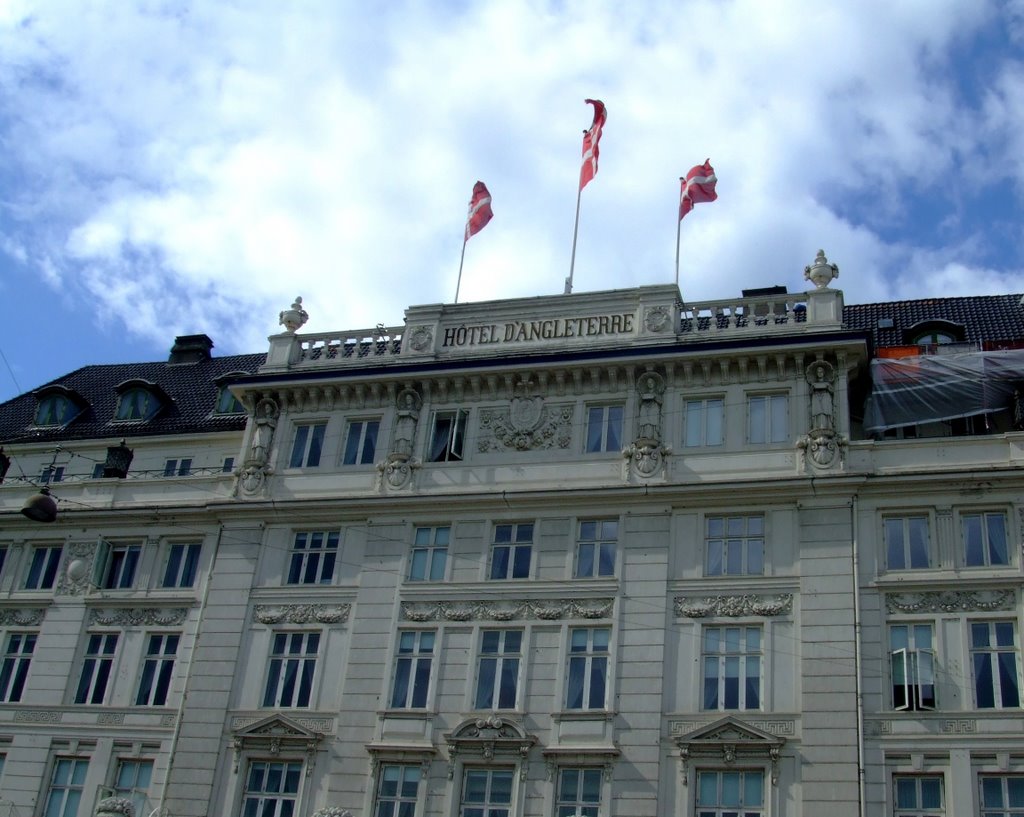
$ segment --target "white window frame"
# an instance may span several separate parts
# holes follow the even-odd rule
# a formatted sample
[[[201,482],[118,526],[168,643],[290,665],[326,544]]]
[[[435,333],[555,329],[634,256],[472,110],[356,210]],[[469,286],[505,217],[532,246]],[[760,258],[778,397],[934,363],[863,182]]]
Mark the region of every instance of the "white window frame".
[[[316,630],[280,630],[271,632],[266,678],[261,704],[263,708],[289,709],[298,708],[307,709],[312,707],[316,700],[317,684],[317,666],[320,661],[321,648],[325,640],[323,632]]]
[[[136,576],[142,557],[142,546],[138,543],[108,543],[106,549],[102,583],[103,590],[122,590],[131,589],[134,585]]]
[[[590,454],[611,453],[619,453],[624,446],[625,432],[625,403],[608,403],[606,404],[591,404],[586,407],[586,415],[584,452]]]
[[[1017,621],[1010,619],[976,620],[967,620],[968,627],[972,684],[974,688],[974,704],[976,709],[1019,709],[1021,705],[1021,665]],[[1000,658],[1004,655],[1012,655],[1015,688],[1012,695],[1007,695],[1000,681]],[[981,668],[980,661],[987,665],[987,673],[991,683],[990,694],[994,705],[982,707],[979,702],[979,672]],[[1011,627],[1013,645],[999,644],[1001,628],[1005,634],[1005,627]],[[975,638],[981,627],[986,627],[988,645],[976,645]]]
[[[241,797],[240,815],[255,814],[261,817],[282,817],[282,804],[289,802],[293,804],[289,813],[293,815],[301,814],[300,805],[304,775],[304,763],[299,760],[284,758],[266,759],[254,757],[248,759]],[[266,786],[268,776],[267,772],[275,766],[281,767],[280,781],[281,785],[277,791],[267,791]],[[280,790],[288,784],[290,777],[295,779],[295,791],[286,791]],[[259,788],[251,788],[255,782],[254,775],[260,771]],[[254,802],[254,807],[250,812],[249,807],[250,800]]]
[[[589,627],[570,627],[567,634],[566,653],[566,669],[564,703],[565,711],[607,711],[611,687],[613,664],[611,660],[612,629],[609,625]]]
[[[431,463],[459,462],[464,460],[467,449],[466,440],[469,411],[464,409],[435,410],[432,417],[428,445],[425,459]],[[447,428],[440,427],[440,423],[446,424]]]
[[[146,640],[146,652],[143,659],[135,701],[135,706],[166,706],[174,676],[174,668],[181,639],[181,633],[167,633],[148,633]]]
[[[789,414],[789,392],[753,394],[747,395],[747,443],[754,445],[774,445],[789,442],[791,438]],[[758,420],[755,416],[755,407],[759,405],[763,405],[763,416]]]
[[[380,438],[380,417],[371,418],[354,418],[346,421],[345,442],[342,452],[342,465],[349,466],[371,465],[375,462],[377,448]]]
[[[601,767],[589,766],[566,765],[558,767],[556,779],[555,804],[555,817],[600,817],[602,809],[605,770]],[[596,780],[597,799],[587,796],[588,787],[592,792],[592,784]],[[587,785],[588,778],[591,782],[591,787]],[[576,776],[574,781],[570,776]]]
[[[533,561],[532,556],[536,526],[534,522],[495,523],[493,528],[487,575],[488,580],[497,581],[528,579],[532,573]]]
[[[404,629],[398,631],[394,651],[389,700],[389,710],[424,711],[430,707],[433,688],[434,659],[436,655],[440,636],[439,631],[430,629],[424,630]]]
[[[327,420],[295,423],[288,464],[288,468],[308,468],[319,467],[323,460],[326,438]]]
[[[618,543],[620,523],[618,519],[582,519],[578,521],[574,573],[574,578],[596,578],[615,577],[617,570]]]
[[[459,797],[459,817],[511,817],[515,814],[517,773],[515,768],[510,766],[467,766],[463,766],[462,785]],[[486,782],[482,800],[466,800],[469,789],[469,780],[471,775],[486,777]],[[508,802],[494,799],[494,784],[495,776],[499,774],[508,778]]]
[[[87,635],[86,647],[80,675],[74,698],[75,704],[103,704],[107,702],[116,678],[115,665],[119,646],[120,632],[91,632]]]
[[[194,586],[198,573],[199,561],[201,557],[202,542],[172,542],[167,544],[166,549],[167,556],[161,580],[160,587],[166,589],[176,588],[181,589],[190,588]]]
[[[961,511],[959,515],[962,540],[962,556],[964,566],[969,568],[982,567],[1007,567],[1013,565],[1015,561],[1009,515],[1003,510],[985,510]],[[968,520],[978,519],[980,523],[980,544],[982,561],[968,561]],[[1005,550],[1005,561],[997,561],[993,559],[993,546],[988,520],[990,519],[1001,519],[1002,525],[1003,546]]]
[[[886,514],[882,520],[882,539],[884,547],[886,569],[891,571],[929,569],[933,567],[933,552],[931,538],[931,519],[927,513],[906,513],[904,514]],[[915,528],[923,525],[924,540],[923,544],[926,563],[924,565],[914,564],[916,548],[914,543],[917,538]],[[894,548],[900,552],[900,559],[894,559]],[[893,538],[898,535],[898,542]]]
[[[0,703],[16,703],[20,701],[31,669],[31,662],[38,637],[38,631],[8,631],[4,637],[4,652],[0,668]]]
[[[517,710],[519,702],[520,681],[523,664],[523,648],[526,636],[522,628],[487,628],[480,631],[477,652],[473,708],[486,711]],[[506,698],[506,682],[510,682],[512,689],[511,701]]]
[[[729,515],[710,514],[705,516],[704,565],[704,576],[753,576],[764,575],[767,539],[767,519],[764,513],[740,513]],[[716,549],[721,553],[717,566],[711,557]]]
[[[722,711],[729,712],[758,711],[764,708],[765,662],[765,628],[762,624],[738,623],[734,624],[714,624],[704,626],[701,633],[701,710],[706,711]],[[752,676],[757,678],[757,701],[755,706],[750,706],[748,681]],[[736,678],[736,706],[728,706],[728,700],[730,696],[729,680]],[[755,651],[749,647],[749,634],[753,631],[759,632],[758,646]],[[738,631],[738,636],[734,642],[737,646],[733,649],[729,644],[731,631]],[[711,632],[716,634],[717,649],[711,649]],[[709,691],[714,682],[714,703],[709,703]],[[751,676],[750,671],[752,664],[756,669],[756,674]],[[713,666],[714,672],[709,671]]]
[[[931,621],[889,623],[889,644],[892,706],[895,711],[934,711],[937,707],[936,660],[934,647],[935,625]],[[897,647],[897,643],[907,645]]]
[[[892,776],[892,793],[893,817],[944,817],[946,797],[945,788],[945,776],[941,773],[920,772],[912,773],[905,773],[895,772]],[[938,789],[940,804],[937,808],[932,806],[925,806],[923,802],[925,793],[922,785],[926,782],[932,784],[938,781]],[[914,803],[900,806],[900,789],[912,787]]]
[[[687,448],[720,447],[725,443],[725,417],[724,412],[725,400],[721,395],[689,398],[684,401],[683,445]],[[717,436],[715,426],[717,423]]]
[[[295,532],[289,552],[288,567],[285,583],[290,586],[313,586],[333,583],[341,545],[341,534],[339,530],[325,530],[321,531],[304,530]]]
[[[408,580],[413,582],[442,581],[446,578],[447,572],[448,553],[451,540],[451,525],[440,525],[438,526],[417,526],[414,531],[413,538],[414,539],[409,558]]]
[[[1012,779],[1024,787],[1024,774],[1003,772],[995,773],[979,772],[977,777],[978,793],[978,800],[982,817],[986,817],[991,814],[1000,817],[1024,817],[1024,808],[1009,805],[1010,798],[1008,782]],[[988,797],[992,792],[992,787],[985,784],[990,781],[999,781],[999,803],[988,803]]]
[[[24,589],[29,590],[51,590],[55,585],[57,573],[61,558],[63,549],[61,545],[40,545],[31,547],[28,567],[25,578]],[[38,566],[38,573],[34,584],[30,584]]]
[[[424,779],[424,767],[421,763],[381,762],[378,768],[373,813],[374,817],[414,817],[419,800],[420,784]]]
[[[152,783],[152,775],[155,764],[153,758],[123,757],[118,757],[115,772],[114,782],[111,787],[114,796],[129,799],[133,803],[136,817],[147,817],[152,809],[152,805],[149,800],[149,790]],[[148,779],[144,781],[139,781],[139,772],[144,769],[148,769]],[[123,774],[126,770],[132,772],[130,779],[123,779]]]
[[[85,792],[85,784],[88,772],[89,757],[59,755],[54,757],[41,813],[47,817],[78,817],[79,808]],[[65,768],[70,772],[65,776],[62,772]]]
[[[694,812],[697,817],[725,817],[725,815],[744,815],[744,817],[767,817],[770,786],[766,783],[767,777],[764,769],[759,767],[745,768],[729,768],[699,767],[696,771],[696,778],[694,790]],[[740,788],[741,796],[738,803],[722,803],[722,781],[726,775],[741,775]],[[757,775],[760,779],[761,803],[756,805],[743,802],[749,793],[746,789],[745,780],[747,775]],[[701,775],[715,775],[716,796],[714,804],[700,803],[704,793],[704,782]]]

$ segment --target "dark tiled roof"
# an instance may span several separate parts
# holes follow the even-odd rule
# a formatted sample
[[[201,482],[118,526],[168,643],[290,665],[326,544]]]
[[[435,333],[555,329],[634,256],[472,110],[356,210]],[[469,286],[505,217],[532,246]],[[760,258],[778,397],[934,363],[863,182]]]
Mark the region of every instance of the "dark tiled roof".
[[[85,366],[34,390],[40,392],[53,385],[63,386],[85,399],[89,406],[64,428],[34,426],[37,397],[30,392],[0,404],[0,443],[143,436],[240,430],[245,426],[246,415],[214,414],[222,376],[235,372],[253,373],[265,362],[266,354],[248,354],[212,358],[194,363],[170,365],[166,362],[134,363]],[[149,422],[112,422],[118,404],[117,385],[127,380],[144,380],[158,385],[171,399]]]
[[[904,345],[907,341],[904,332],[917,324],[935,320],[946,321],[964,327],[964,341],[975,343],[983,341],[1024,340],[1024,311],[1020,294],[939,298],[864,304],[848,305],[844,306],[844,321],[848,328],[870,331],[875,348]],[[894,325],[890,328],[878,328],[879,320],[890,319]]]

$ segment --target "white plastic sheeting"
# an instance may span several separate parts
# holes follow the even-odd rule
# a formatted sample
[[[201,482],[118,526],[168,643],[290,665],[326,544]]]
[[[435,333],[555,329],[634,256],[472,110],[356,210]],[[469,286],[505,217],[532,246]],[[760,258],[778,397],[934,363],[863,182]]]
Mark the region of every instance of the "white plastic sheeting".
[[[960,418],[1019,408],[1015,403],[1014,394],[1016,388],[1024,389],[1024,350],[977,351],[895,358],[877,358],[871,362],[872,391],[866,409],[864,423],[866,433],[875,434],[902,426]]]

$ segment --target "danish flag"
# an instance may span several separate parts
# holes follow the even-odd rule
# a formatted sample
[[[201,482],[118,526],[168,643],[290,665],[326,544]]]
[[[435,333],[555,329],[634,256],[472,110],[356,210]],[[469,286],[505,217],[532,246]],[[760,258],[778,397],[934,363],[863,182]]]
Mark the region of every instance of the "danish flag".
[[[681,189],[679,215],[680,221],[697,204],[717,200],[716,186],[717,178],[708,158],[702,165],[695,165],[681,180]]]
[[[466,241],[486,226],[493,217],[493,212],[491,206],[491,196],[485,184],[481,181],[477,181],[474,186],[469,208],[464,241]]]
[[[594,178],[598,171],[599,143],[607,117],[607,110],[603,102],[586,98],[585,103],[594,105],[594,115],[593,122],[589,130],[585,131],[583,137],[583,159],[580,176],[579,190],[582,191],[588,182]]]

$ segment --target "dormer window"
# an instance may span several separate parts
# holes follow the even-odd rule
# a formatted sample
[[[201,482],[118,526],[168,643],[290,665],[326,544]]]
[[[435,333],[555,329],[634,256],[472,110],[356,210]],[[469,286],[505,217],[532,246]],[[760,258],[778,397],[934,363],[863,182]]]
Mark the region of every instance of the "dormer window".
[[[65,426],[75,418],[82,410],[82,404],[73,392],[62,387],[51,387],[42,393],[37,393],[37,403],[34,421],[36,426],[50,427],[55,426]]]
[[[965,336],[964,327],[946,320],[930,320],[920,322],[905,330],[904,335],[906,342],[913,345],[938,345],[964,342]]]
[[[235,395],[229,390],[227,386],[221,386],[218,397],[216,409],[216,413],[221,414],[236,414],[245,413],[245,408]]]
[[[141,380],[125,381],[117,387],[119,398],[114,420],[120,422],[139,421],[144,422],[149,420],[157,414],[169,399],[156,384]]]

